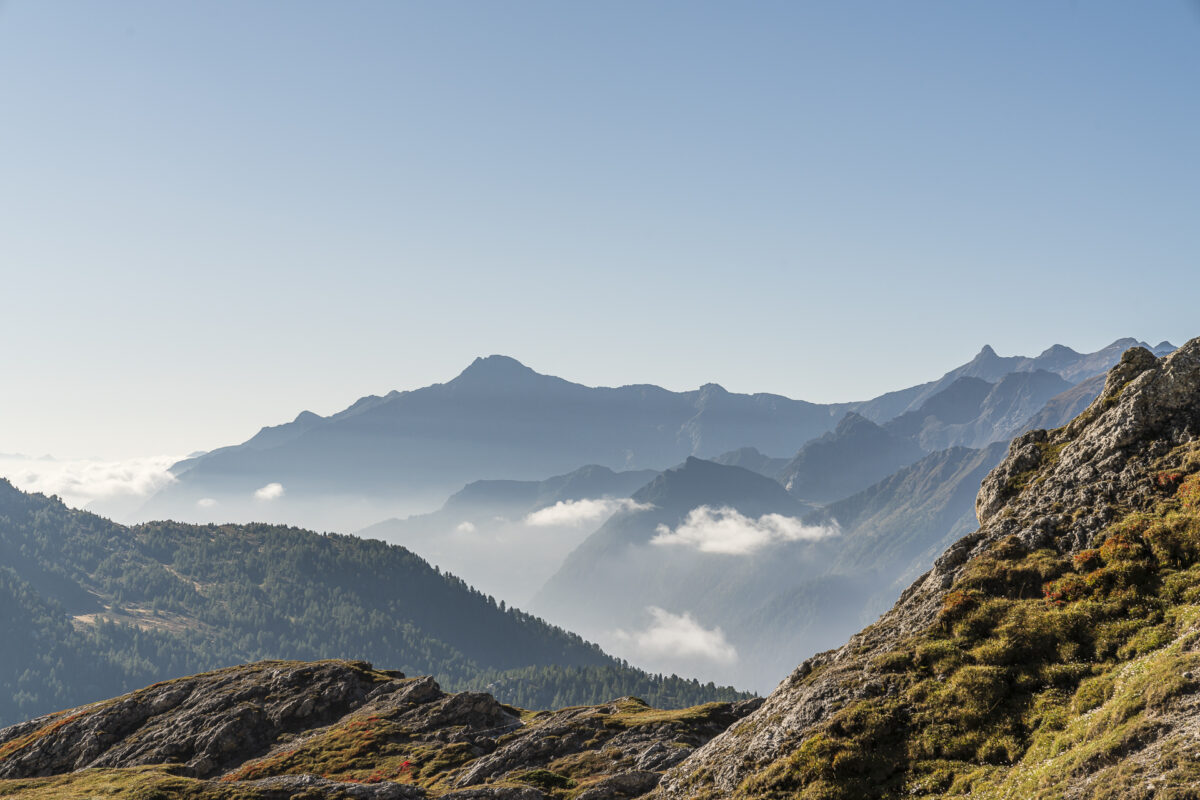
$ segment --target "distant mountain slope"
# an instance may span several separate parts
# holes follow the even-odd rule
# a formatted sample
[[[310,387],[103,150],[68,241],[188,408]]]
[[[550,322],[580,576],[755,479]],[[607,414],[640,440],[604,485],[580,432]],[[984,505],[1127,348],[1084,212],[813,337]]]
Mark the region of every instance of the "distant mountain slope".
[[[872,576],[873,591],[862,612],[862,621],[870,621],[893,603],[900,590],[928,568],[946,547],[978,526],[974,504],[981,482],[1007,451],[1007,442],[996,442],[983,449],[955,447],[933,453],[863,491],[836,502],[808,518],[814,525],[836,519],[843,529],[842,547],[838,551],[830,571],[847,575]]]
[[[794,497],[814,503],[825,503],[853,493],[872,484],[898,469],[921,458],[925,452],[913,439],[894,435],[886,429],[855,413],[850,413],[839,422],[835,430],[806,444],[782,470],[779,479]]]
[[[753,447],[742,447],[719,455],[711,459],[716,463],[728,466],[740,467],[776,479],[787,465],[791,459],[766,456]]]
[[[439,573],[408,550],[378,542],[265,525],[197,526],[166,522],[128,528],[66,507],[56,499],[22,493],[0,480],[0,636],[0,722],[105,697],[137,685],[213,667],[266,657],[309,658],[367,656],[415,673],[433,674],[454,687],[503,680],[508,671],[532,667],[561,672],[556,691],[573,690],[580,701],[595,697],[586,670],[608,668],[610,682],[642,683],[647,679],[576,636],[492,600],[450,575]],[[698,684],[669,680],[654,690],[681,691],[688,703],[706,699]]]
[[[561,564],[563,560],[591,531],[626,503],[621,502],[659,474],[651,470],[615,472],[599,465],[590,465],[568,474],[539,481],[486,480],[473,482],[450,497],[439,511],[400,519],[386,520],[359,531],[359,535],[405,546],[439,567],[463,578],[479,589],[515,604],[524,604]]]
[[[945,389],[931,397],[916,410],[908,412],[886,423],[884,427],[893,435],[911,435],[927,452],[955,446],[982,447],[994,442],[1009,439],[1018,428],[1056,396],[1070,389],[1072,384],[1053,373],[1041,369],[1008,373],[993,383],[972,377],[958,378]]]
[[[527,513],[558,503],[605,497],[628,497],[658,475],[656,470],[639,470],[615,471],[603,466],[594,464],[582,467],[567,474],[536,481],[484,480],[472,482],[449,498],[444,507],[448,511],[468,513],[477,515],[485,513]]]
[[[1033,429],[1052,430],[1067,424],[1090,405],[1103,389],[1105,378],[1104,373],[1087,379],[1054,396],[1035,414],[1011,431],[1012,437]]]

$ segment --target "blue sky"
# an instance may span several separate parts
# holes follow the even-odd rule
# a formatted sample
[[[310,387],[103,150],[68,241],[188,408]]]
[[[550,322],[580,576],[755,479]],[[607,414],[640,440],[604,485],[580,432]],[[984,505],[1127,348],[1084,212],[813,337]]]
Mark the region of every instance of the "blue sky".
[[[686,2],[10,2],[0,5],[0,330],[7,390],[0,399],[0,451],[115,458],[220,447],[307,409],[330,414],[363,395],[447,380],[479,354],[508,353],[537,369],[589,384],[652,382],[683,390],[712,380],[736,391],[771,391],[817,401],[858,399],[936,377],[990,343],[1002,354],[1033,354],[1056,342],[1091,351],[1121,336],[1180,342],[1198,333],[1200,226],[1200,7],[1190,2]]]

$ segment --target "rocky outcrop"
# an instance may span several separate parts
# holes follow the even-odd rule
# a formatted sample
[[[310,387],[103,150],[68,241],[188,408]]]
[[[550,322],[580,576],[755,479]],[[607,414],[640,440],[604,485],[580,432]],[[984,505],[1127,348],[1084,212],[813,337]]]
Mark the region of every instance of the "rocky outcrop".
[[[407,679],[401,673],[376,670],[364,662],[328,661],[324,662],[264,662],[161,683],[120,698],[47,716],[0,731],[0,779],[0,794],[36,797],[38,790],[67,776],[83,783],[99,775],[123,793],[165,791],[162,782],[204,798],[352,798],[364,800],[409,800],[431,796],[463,800],[542,800],[566,789],[591,800],[616,800],[640,796],[654,788],[663,773],[762,702],[720,703],[673,711],[657,710],[632,697],[601,705],[534,713],[508,706],[483,693],[445,694],[430,677]]]
[[[0,778],[37,777],[93,768],[172,764],[177,774],[207,778],[263,752],[283,734],[328,724],[380,694],[398,689],[402,674],[374,672],[365,662],[311,662],[264,662],[249,668],[237,667],[157,684],[117,699],[28,721],[0,732]]]
[[[963,577],[1000,546],[1017,553],[1047,553],[1046,562],[1092,548],[1115,521],[1164,501],[1185,472],[1162,473],[1164,459],[1200,437],[1200,342],[1198,338],[1161,360],[1142,347],[1129,350],[1109,373],[1101,395],[1073,423],[1054,431],[1035,430],[1014,440],[1004,461],[985,479],[976,504],[982,528],[958,541],[937,560],[932,570],[915,582],[888,613],[841,648],[811,657],[784,681],[759,710],[713,740],[663,778],[656,797],[665,798],[782,796],[778,787],[787,785],[786,795],[799,797],[811,779],[796,776],[824,774],[834,787],[841,773],[819,755],[827,743],[860,735],[856,722],[838,714],[866,698],[894,696],[919,666],[903,649],[946,624],[945,609],[974,600],[964,591],[952,599],[950,592],[967,585]],[[928,785],[896,773],[903,767],[884,764],[875,779],[860,768],[868,797],[889,797],[912,791],[927,793]],[[904,741],[917,727],[909,719],[923,710],[919,705],[899,702],[886,707],[892,716],[870,735],[881,741]],[[1030,590],[1040,603],[1042,580],[1034,571]],[[879,667],[894,657],[898,678]],[[960,653],[955,657],[982,664],[986,653],[980,656]],[[812,797],[854,796],[816,793]],[[845,749],[843,757],[863,757]],[[1102,760],[1089,767],[1094,770],[1106,765]]]

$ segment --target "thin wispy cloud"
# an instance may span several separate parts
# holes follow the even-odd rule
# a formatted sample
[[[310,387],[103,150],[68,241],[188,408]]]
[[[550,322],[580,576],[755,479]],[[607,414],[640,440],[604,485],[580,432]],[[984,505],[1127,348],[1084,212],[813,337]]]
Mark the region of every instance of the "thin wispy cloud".
[[[646,609],[652,620],[643,630],[630,632],[619,630],[615,632],[615,639],[635,651],[637,656],[646,659],[700,659],[718,664],[727,665],[737,662],[738,655],[735,647],[726,640],[724,633],[720,627],[707,629],[688,613],[675,614],[658,607],[651,606]]]
[[[599,498],[564,501],[560,501],[551,506],[538,510],[527,515],[524,520],[525,524],[535,526],[574,526],[597,522],[610,516],[620,510],[633,511],[650,509],[651,505],[638,503],[628,498]]]
[[[469,521],[464,521],[457,525],[455,529],[456,532],[468,534],[476,532],[476,525]]]
[[[805,525],[800,519],[777,514],[766,514],[756,518],[745,516],[733,508],[700,506],[692,510],[683,522],[673,530],[669,526],[660,524],[656,529],[656,534],[651,540],[652,545],[689,547],[705,553],[733,555],[745,555],[753,553],[775,543],[801,541],[815,541],[838,535],[839,531],[836,525],[822,526]]]
[[[196,505],[201,508],[211,508],[217,505],[218,501],[216,499],[209,497],[205,497],[196,501]]]
[[[122,498],[146,497],[176,480],[167,469],[180,460],[179,456],[152,456],[117,460],[33,458],[18,455],[0,455],[0,474],[21,490],[59,496],[69,505],[81,508],[94,501]]]
[[[255,499],[263,501],[271,501],[280,498],[285,494],[285,490],[281,483],[276,482],[272,482],[260,488],[254,492]]]

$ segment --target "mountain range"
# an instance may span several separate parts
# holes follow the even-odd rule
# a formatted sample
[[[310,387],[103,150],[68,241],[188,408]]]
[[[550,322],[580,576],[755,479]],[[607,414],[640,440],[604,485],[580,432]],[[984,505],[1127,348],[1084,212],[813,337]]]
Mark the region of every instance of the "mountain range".
[[[0,731],[0,795],[22,798],[108,794],[256,800],[289,796],[471,800],[627,800],[644,796],[660,800],[900,800],[904,798],[1190,798],[1200,784],[1200,702],[1200,338],[1161,359],[1141,347],[1128,350],[1107,376],[1100,395],[1067,425],[1022,433],[983,480],[974,503],[980,524],[950,545],[883,616],[839,646],[806,659],[763,701],[712,704],[674,711],[659,711],[634,698],[540,713],[498,703],[486,694],[445,695],[433,682],[359,662],[267,662],[160,684],[106,702],[46,716]],[[842,512],[876,520],[892,496],[944,479],[965,486],[980,463],[963,447],[856,496]],[[700,485],[725,469],[760,499],[755,511],[790,500],[728,466],[694,461],[655,479],[662,504],[689,493],[682,476]]]
[[[183,460],[170,468],[175,480],[151,497],[139,513],[141,519],[171,518],[194,522],[263,520],[349,531],[386,518],[434,510],[451,494],[472,481],[490,479],[536,481],[593,464],[615,470],[666,469],[691,456],[710,458],[747,446],[779,458],[795,454],[809,441],[833,430],[849,411],[881,424],[920,407],[964,376],[999,384],[1009,374],[1045,372],[1073,384],[1104,371],[1135,340],[1120,340],[1093,354],[1080,354],[1058,344],[1034,358],[1002,358],[986,346],[972,361],[931,382],[862,402],[816,404],[771,394],[735,394],[711,383],[689,392],[674,392],[652,385],[593,388],[538,373],[511,358],[497,355],[478,359],[451,381],[414,390],[361,398],[341,412],[324,417],[305,411],[288,423],[263,428],[252,439]],[[969,421],[942,420],[915,437],[925,451],[955,445],[977,446],[1011,435],[1022,419],[1039,411],[1035,396],[1054,388],[1044,376],[1036,387],[1005,387],[995,399],[979,398],[979,412]],[[1164,341],[1155,352],[1172,348]]]

